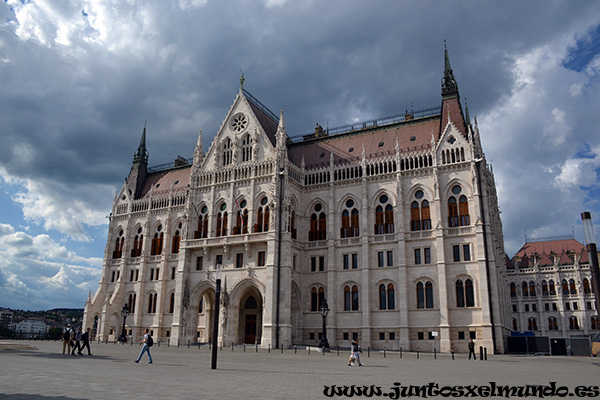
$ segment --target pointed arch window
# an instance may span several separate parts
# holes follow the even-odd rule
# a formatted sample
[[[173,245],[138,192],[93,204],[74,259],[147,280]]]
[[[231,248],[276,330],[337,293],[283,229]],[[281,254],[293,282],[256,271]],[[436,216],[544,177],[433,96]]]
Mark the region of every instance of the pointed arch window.
[[[323,287],[318,287],[320,288],[313,287],[311,290],[311,303],[310,310],[314,312],[319,311],[319,305],[325,301],[325,292]]]
[[[575,316],[571,316],[569,319],[569,329],[572,330],[578,330],[580,329],[579,326],[578,318]]]
[[[518,325],[517,320],[518,319],[514,318],[512,320],[512,325],[513,331],[518,331]]]
[[[223,166],[231,165],[232,161],[232,142],[230,138],[227,138],[223,143]]]
[[[170,296],[169,313],[173,314],[174,313],[175,301],[175,294],[173,291]]]
[[[135,313],[136,299],[136,293],[130,293],[128,297],[128,307],[130,311],[131,314]]]
[[[475,305],[474,291],[473,282],[470,278],[465,281],[465,289],[466,307],[474,307]]]
[[[510,286],[510,296],[514,298],[515,297],[517,296],[516,291],[516,285],[513,283],[511,283]]]
[[[122,230],[121,229],[115,241],[115,246],[113,252],[112,258],[114,259],[118,259],[122,257],[122,251],[124,243],[124,231]]]
[[[468,204],[468,200],[465,195],[461,195],[462,189],[461,185],[456,185],[452,187],[452,193],[458,197],[452,196],[448,199],[448,223],[449,227],[467,226],[470,225],[470,220]]]
[[[529,318],[528,319],[528,330],[531,331],[536,331],[538,330],[537,326],[537,322],[536,318],[531,317]]]
[[[249,134],[245,134],[242,140],[242,162],[252,161],[252,138]]]
[[[222,203],[217,214],[216,227],[216,236],[219,237],[223,236],[227,236],[228,212],[227,214],[226,208],[226,204]]]
[[[138,228],[138,229],[134,239],[134,243],[133,247],[131,251],[131,257],[138,257],[141,255],[143,240],[142,227]]]
[[[198,220],[197,229],[194,233],[194,239],[204,238],[208,238],[208,209],[206,206],[202,206],[198,215]]]
[[[382,194],[378,199],[380,204],[376,206],[375,216],[375,220],[374,233],[377,235],[394,233],[394,222],[393,207],[390,203],[388,195]]]
[[[289,211],[288,232],[292,233],[291,234],[292,239],[296,239],[297,238],[296,219],[295,210],[291,207],[290,206]]]
[[[556,289],[555,284],[553,280],[550,280],[549,283],[549,291],[550,295],[556,295]]]
[[[345,204],[345,208],[342,212],[342,219],[341,224],[340,237],[342,238],[359,237],[359,212],[357,208],[355,208],[355,203],[353,199],[348,199]]]
[[[586,278],[584,278],[583,281],[583,290],[584,294],[590,294],[591,292],[590,284],[588,279]]]
[[[558,325],[557,318],[555,317],[549,317],[548,320],[548,330],[558,330]]]
[[[548,296],[549,292],[548,289],[548,285],[546,281],[542,281],[542,296]]]
[[[569,288],[570,294],[577,294],[577,291],[575,281],[574,279],[570,279],[569,282]]]
[[[323,208],[322,204],[316,203],[314,207],[311,215],[309,233],[309,241],[326,240],[327,218]]]
[[[162,252],[164,237],[164,232],[162,232],[162,225],[159,225],[157,228],[151,243],[151,255],[160,255]]]
[[[175,254],[175,253],[179,253],[180,249],[182,223],[180,222],[177,227],[177,229],[175,232],[175,234],[172,239],[172,247],[171,252]]]
[[[522,296],[524,297],[528,297],[529,295],[529,291],[527,282],[522,282]]]
[[[260,205],[258,209],[256,223],[254,227],[254,233],[261,232],[267,232],[269,229],[270,212],[268,204],[268,200],[267,197],[263,197],[260,202]]]
[[[563,279],[561,283],[562,287],[562,294],[565,295],[569,295],[569,287],[567,282],[566,279]]]
[[[424,192],[421,190],[417,190],[415,193],[415,200],[411,204],[411,231],[427,230],[431,230],[430,204],[428,200],[424,198]]]
[[[530,281],[529,286],[529,296],[531,297],[535,297],[536,295],[535,283],[532,281]]]
[[[598,316],[592,316],[591,319],[591,329],[594,330],[599,330],[600,328]]]
[[[237,210],[236,215],[236,224],[233,228],[233,234],[235,235],[240,234],[244,234],[248,233],[248,218],[249,212],[248,214],[247,203],[245,199],[240,201],[236,201]]]
[[[156,313],[157,295],[157,293],[152,292],[149,294],[148,309],[148,313]]]

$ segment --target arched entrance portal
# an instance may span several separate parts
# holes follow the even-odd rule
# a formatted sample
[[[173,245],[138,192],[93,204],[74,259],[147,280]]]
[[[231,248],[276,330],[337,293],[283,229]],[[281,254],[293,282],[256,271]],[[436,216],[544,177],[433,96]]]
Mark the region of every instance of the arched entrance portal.
[[[258,291],[253,288],[247,291],[241,298],[239,307],[240,313],[238,335],[242,342],[248,344],[260,344],[262,333],[262,312],[263,306],[262,301],[262,297]]]

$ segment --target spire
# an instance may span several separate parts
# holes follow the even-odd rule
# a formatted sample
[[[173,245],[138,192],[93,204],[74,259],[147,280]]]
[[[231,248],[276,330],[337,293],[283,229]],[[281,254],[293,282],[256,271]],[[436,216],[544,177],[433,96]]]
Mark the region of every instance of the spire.
[[[283,110],[281,110],[280,115],[279,122],[276,135],[276,141],[277,141],[276,145],[278,149],[283,149],[285,146],[286,139],[285,141],[286,134],[284,120]]]
[[[146,149],[146,122],[148,121],[145,121],[144,127],[142,135],[139,146],[134,156],[133,164],[147,164],[148,162],[148,153]]]
[[[446,40],[444,40],[444,60],[445,64],[444,69],[444,76],[442,82],[442,97],[449,97],[458,95],[458,89],[456,81],[454,77],[453,72],[451,67],[446,44]]]
[[[243,88],[245,80],[244,74],[242,69],[241,71],[240,69],[241,74],[240,81],[240,92],[243,91],[244,87]]]
[[[465,118],[468,126],[471,126],[471,122],[469,112],[468,105],[466,97],[465,98]]]
[[[200,129],[199,132],[197,142],[194,153],[194,165],[195,163],[198,167],[199,166],[201,162],[204,155],[203,151],[202,142],[202,132]]]

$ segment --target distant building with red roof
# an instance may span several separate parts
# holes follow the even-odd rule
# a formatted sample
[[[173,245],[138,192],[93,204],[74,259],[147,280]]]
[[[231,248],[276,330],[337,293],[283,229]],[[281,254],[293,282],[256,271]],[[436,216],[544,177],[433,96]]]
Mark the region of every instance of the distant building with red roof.
[[[589,256],[585,246],[573,238],[526,242],[510,261],[507,267],[507,283],[511,305],[511,330],[516,331],[533,331],[536,335],[560,338],[595,334],[600,331],[592,286]]]

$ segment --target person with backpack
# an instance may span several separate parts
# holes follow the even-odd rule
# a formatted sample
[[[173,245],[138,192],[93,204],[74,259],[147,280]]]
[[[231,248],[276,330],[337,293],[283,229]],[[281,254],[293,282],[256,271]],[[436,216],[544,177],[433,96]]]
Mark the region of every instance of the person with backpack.
[[[82,355],[83,353],[81,352],[82,348],[81,346],[82,334],[81,327],[75,332],[74,333],[74,346],[73,346],[71,355],[75,355],[76,349],[78,353],[78,355]]]
[[[70,325],[68,325],[63,332],[62,340],[63,344],[62,354],[65,355],[65,350],[67,351],[67,355],[70,354],[71,331]]]
[[[153,363],[149,348],[153,346],[153,341],[152,337],[149,332],[149,329],[146,329],[145,332],[144,336],[140,343],[144,343],[143,344],[142,348],[138,357],[134,362],[138,364],[140,360],[145,352],[147,352],[149,360],[149,364]]]

